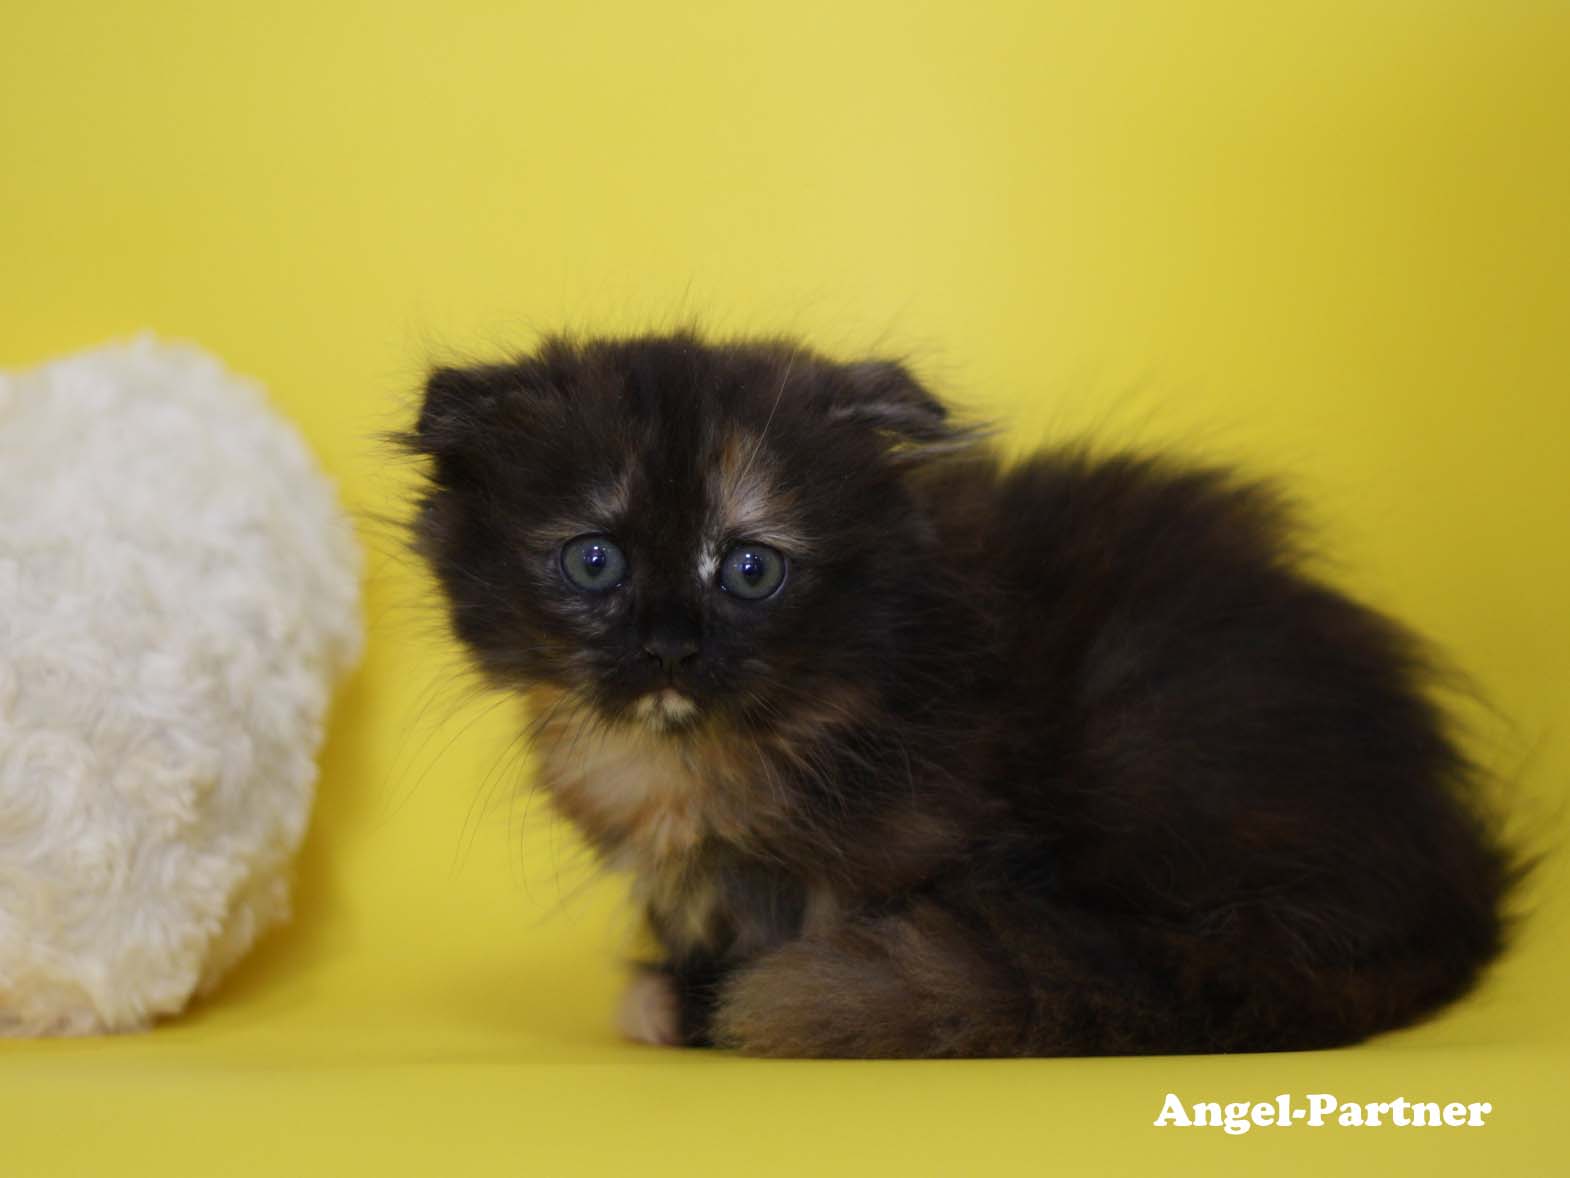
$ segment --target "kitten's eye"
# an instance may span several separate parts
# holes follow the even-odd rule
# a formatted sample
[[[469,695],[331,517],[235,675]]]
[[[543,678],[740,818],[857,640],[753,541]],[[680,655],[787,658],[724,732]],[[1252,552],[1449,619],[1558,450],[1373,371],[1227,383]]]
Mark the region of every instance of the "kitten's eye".
[[[748,600],[761,600],[777,592],[785,579],[786,561],[784,555],[769,546],[755,543],[742,543],[734,546],[727,552],[721,564],[719,578],[721,588],[732,595]]]
[[[623,553],[609,537],[601,535],[586,535],[570,540],[562,547],[561,566],[568,579],[578,588],[592,592],[603,592],[614,588],[622,582],[627,571],[628,563]]]

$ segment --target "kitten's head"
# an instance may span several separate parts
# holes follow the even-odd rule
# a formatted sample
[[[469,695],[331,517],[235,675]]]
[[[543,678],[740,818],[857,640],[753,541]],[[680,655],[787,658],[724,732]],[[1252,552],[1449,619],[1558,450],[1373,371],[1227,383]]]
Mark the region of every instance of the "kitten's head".
[[[680,735],[716,725],[763,729],[814,708],[833,708],[872,691],[914,617],[922,579],[931,575],[931,536],[904,483],[912,462],[964,443],[938,402],[894,362],[836,363],[792,344],[770,342],[717,346],[679,335],[581,342],[554,339],[516,363],[435,371],[409,444],[432,461],[417,525],[418,542],[448,594],[454,627],[493,682],[506,686],[556,688],[606,719]]]

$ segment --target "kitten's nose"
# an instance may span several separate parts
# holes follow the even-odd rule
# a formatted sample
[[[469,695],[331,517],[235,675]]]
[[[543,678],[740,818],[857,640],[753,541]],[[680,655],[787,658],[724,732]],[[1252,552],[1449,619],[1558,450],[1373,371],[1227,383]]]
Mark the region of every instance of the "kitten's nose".
[[[649,656],[658,660],[667,673],[673,673],[697,654],[699,647],[697,640],[689,634],[665,631],[651,634],[644,644],[644,650]]]

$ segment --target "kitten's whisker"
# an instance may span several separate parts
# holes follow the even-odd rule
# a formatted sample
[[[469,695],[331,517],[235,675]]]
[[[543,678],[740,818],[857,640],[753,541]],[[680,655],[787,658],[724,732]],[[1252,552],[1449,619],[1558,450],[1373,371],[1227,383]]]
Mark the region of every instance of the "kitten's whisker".
[[[735,480],[737,486],[746,487],[746,478],[762,451],[764,444],[785,392],[800,349],[794,347],[790,353],[775,396],[762,430],[753,445],[746,464]]]

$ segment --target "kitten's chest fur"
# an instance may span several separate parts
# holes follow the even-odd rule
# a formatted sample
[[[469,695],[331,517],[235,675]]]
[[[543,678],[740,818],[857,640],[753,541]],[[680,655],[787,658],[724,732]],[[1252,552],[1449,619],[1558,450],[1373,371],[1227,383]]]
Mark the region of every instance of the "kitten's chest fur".
[[[664,942],[693,946],[708,942],[719,919],[720,891],[705,864],[705,846],[713,840],[709,815],[711,786],[699,768],[672,750],[618,732],[594,741],[594,747],[579,758],[558,756],[547,759],[549,784],[558,807],[598,846],[608,866],[632,874],[633,892]]]
[[[717,792],[710,774],[682,748],[631,728],[606,728],[584,718],[574,717],[542,725],[539,770],[557,808],[589,838],[613,866],[640,872],[690,857],[712,830]]]
[[[736,775],[747,770],[743,759],[718,741],[677,742],[633,726],[607,727],[580,713],[550,716],[539,726],[539,774],[557,809],[593,843],[609,867],[632,874],[635,892],[665,940],[683,945],[736,948],[743,942],[767,941],[777,925],[798,923],[805,900],[795,897],[801,888],[739,850],[756,839],[768,818],[737,789]],[[567,711],[550,700],[535,700],[559,712]],[[754,774],[767,771],[754,763]]]

